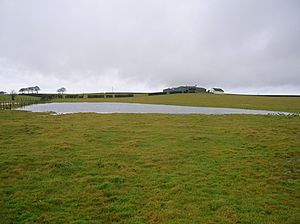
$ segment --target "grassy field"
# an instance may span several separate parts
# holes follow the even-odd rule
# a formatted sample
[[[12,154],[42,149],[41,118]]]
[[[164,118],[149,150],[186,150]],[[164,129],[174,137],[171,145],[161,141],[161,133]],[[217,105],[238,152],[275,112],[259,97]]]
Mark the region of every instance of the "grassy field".
[[[300,223],[300,181],[299,177],[300,151],[300,118],[296,116],[226,115],[169,115],[147,114],[76,114],[55,116],[44,113],[35,113],[16,111],[0,111],[0,170],[0,217],[1,223],[256,223],[260,224],[269,223]],[[155,101],[163,98],[150,97]]]
[[[24,95],[17,95],[15,96],[15,100],[16,102],[25,101],[35,101],[41,99],[38,97],[36,97]],[[0,94],[0,102],[3,101],[11,101],[12,99],[11,95],[7,94]]]
[[[171,94],[169,95],[147,96],[140,97],[122,98],[92,98],[70,99],[56,99],[52,101],[57,102],[128,102],[141,103],[164,104],[173,105],[196,106],[219,107],[235,108],[252,109],[270,110],[277,111],[300,113],[300,97],[281,97],[259,96],[233,95],[196,94]]]

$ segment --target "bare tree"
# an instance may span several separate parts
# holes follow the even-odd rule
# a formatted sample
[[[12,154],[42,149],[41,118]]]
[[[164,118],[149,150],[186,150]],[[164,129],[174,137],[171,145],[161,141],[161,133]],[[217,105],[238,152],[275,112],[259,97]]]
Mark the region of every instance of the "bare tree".
[[[29,87],[27,88],[29,93],[30,90],[33,95],[34,87]]]
[[[59,97],[64,98],[63,94],[66,90],[66,88],[62,87],[57,90],[57,91],[61,96]]]
[[[17,92],[20,92],[21,94],[25,94],[24,93],[26,90],[26,88],[22,88]]]
[[[15,99],[17,94],[15,90],[11,90],[10,93],[11,98],[14,102]]]
[[[38,86],[34,86],[36,87],[33,87],[35,92],[36,92],[37,95],[39,90],[40,92],[40,88]]]
[[[62,87],[58,89],[57,92],[61,94],[63,94],[66,90],[66,88]]]

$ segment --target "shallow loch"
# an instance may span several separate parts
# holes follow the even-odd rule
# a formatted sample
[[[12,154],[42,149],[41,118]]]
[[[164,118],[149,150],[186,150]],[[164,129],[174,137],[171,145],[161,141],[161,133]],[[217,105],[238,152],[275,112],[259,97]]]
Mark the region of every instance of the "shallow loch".
[[[147,113],[170,114],[261,114],[265,115],[270,114],[288,114],[290,113],[272,111],[260,110],[239,109],[233,108],[200,107],[182,106],[169,105],[149,104],[127,103],[104,102],[90,103],[84,102],[86,103],[55,103],[35,104],[26,106],[18,109],[18,110],[22,110],[36,112],[53,112],[57,114],[82,113]]]

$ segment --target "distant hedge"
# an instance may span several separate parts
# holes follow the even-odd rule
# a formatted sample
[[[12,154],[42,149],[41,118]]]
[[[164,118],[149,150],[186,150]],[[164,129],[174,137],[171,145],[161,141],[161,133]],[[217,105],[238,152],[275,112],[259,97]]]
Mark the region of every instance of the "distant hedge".
[[[88,94],[87,97],[90,98],[104,98],[104,95],[96,94]]]
[[[134,97],[134,94],[122,94],[118,95],[115,95],[116,98],[127,97]]]
[[[74,94],[70,95],[65,95],[65,98],[83,98],[83,95],[81,94]]]
[[[159,95],[164,95],[168,93],[164,92],[155,92],[153,93],[149,93],[148,96]]]

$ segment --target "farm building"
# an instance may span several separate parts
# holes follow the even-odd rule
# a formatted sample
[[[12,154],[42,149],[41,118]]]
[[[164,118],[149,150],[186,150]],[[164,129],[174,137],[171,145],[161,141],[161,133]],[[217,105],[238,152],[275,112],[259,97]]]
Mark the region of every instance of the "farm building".
[[[201,87],[193,86],[178,86],[180,87],[168,88],[163,90],[164,93],[205,93],[206,91],[206,89]]]
[[[224,90],[220,88],[210,88],[212,89],[208,90],[209,93],[218,94],[223,94],[224,92]]]

